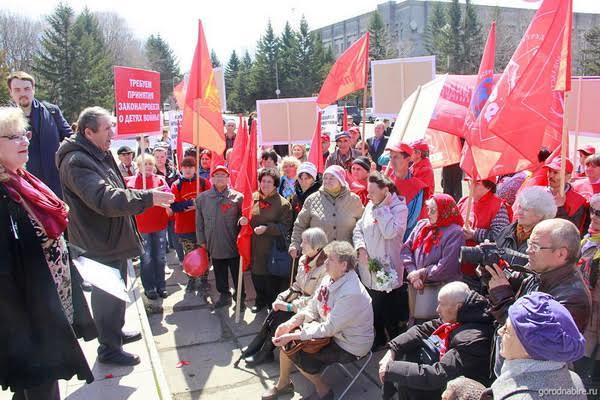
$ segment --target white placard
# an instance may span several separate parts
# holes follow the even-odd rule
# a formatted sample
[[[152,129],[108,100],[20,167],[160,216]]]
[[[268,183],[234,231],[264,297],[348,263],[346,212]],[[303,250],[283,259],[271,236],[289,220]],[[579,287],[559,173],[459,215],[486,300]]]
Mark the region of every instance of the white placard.
[[[79,257],[72,260],[83,280],[100,289],[128,303],[130,302],[130,298],[125,283],[122,278],[119,270],[97,262],[91,259],[84,257]]]

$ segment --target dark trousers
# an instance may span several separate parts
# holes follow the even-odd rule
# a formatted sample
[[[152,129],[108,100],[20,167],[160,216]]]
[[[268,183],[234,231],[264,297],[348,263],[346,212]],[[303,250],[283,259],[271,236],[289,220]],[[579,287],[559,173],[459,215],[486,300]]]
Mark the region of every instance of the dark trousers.
[[[20,390],[15,392],[11,400],[60,400],[60,395],[58,382],[59,381],[56,380],[46,383],[24,390]]]
[[[164,290],[166,286],[165,280],[166,250],[166,230],[162,230],[157,232],[147,233],[142,234],[144,251],[141,257],[141,279],[143,287],[146,292],[154,290]]]
[[[98,356],[108,357],[121,351],[122,347],[122,331],[125,321],[125,317],[126,303],[119,299],[96,287],[93,286],[91,296],[91,305],[94,321],[97,329],[99,346],[98,351]],[[127,260],[123,260],[108,265],[119,270],[122,277],[127,285]]]
[[[408,306],[408,293],[405,285],[388,293],[384,291],[380,291],[368,289],[368,292],[372,300],[372,304],[374,316],[375,339],[374,342],[375,346],[383,345],[400,334],[400,329],[399,325],[401,321],[408,321],[409,317]]]
[[[442,168],[442,179],[441,184],[444,193],[452,196],[457,203],[462,197],[462,186],[463,172],[458,163],[457,163]]]
[[[175,249],[177,256],[180,262],[182,262],[184,257],[184,253],[182,245],[180,242],[174,229],[175,221],[170,221],[167,228],[168,246]]]
[[[398,385],[393,382],[387,381],[383,383],[382,394],[382,398],[385,400],[393,398],[396,393],[398,394],[398,400],[423,400],[440,399],[442,394],[443,390],[433,390],[429,391],[416,389]],[[397,353],[393,360],[396,361],[417,362],[416,350],[406,354]]]
[[[217,291],[221,294],[229,294],[229,273],[231,273],[232,279],[234,286],[234,290],[237,294],[240,257],[233,257],[235,258],[219,259],[212,258],[212,263],[214,271]],[[242,297],[245,297],[245,292],[242,279]]]
[[[256,293],[256,297],[255,304],[258,306],[265,306],[270,307],[275,300],[278,294],[288,286],[289,282],[289,278],[283,277],[278,277],[270,274],[264,275],[252,274],[252,280]]]

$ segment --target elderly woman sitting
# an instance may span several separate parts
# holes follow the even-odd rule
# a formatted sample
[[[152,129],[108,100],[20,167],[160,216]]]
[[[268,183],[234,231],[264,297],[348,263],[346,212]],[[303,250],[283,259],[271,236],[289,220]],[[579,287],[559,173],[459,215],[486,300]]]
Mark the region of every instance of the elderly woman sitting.
[[[296,365],[302,374],[316,386],[316,397],[320,399],[333,399],[333,393],[329,386],[321,380],[320,373],[329,365],[335,363],[347,363],[365,355],[369,352],[374,339],[373,316],[370,297],[354,271],[356,267],[356,258],[354,248],[347,242],[334,241],[325,248],[326,257],[325,265],[328,276],[325,276],[311,301],[291,319],[277,328],[273,342],[278,347],[286,346],[291,340],[306,340],[322,338],[332,338],[330,342],[317,353],[311,354],[300,351],[289,357],[282,351],[280,355],[280,375],[276,385],[263,394],[262,400],[275,399],[281,394],[294,392],[294,388],[290,378],[292,364]]]
[[[471,289],[463,282],[450,282],[439,291],[437,311],[440,318],[415,326],[388,343],[389,350],[380,362],[379,374],[383,386],[383,399],[392,398],[398,390],[401,399],[430,399],[439,398],[448,381],[459,376],[464,376],[486,384],[489,374],[490,348],[493,318],[486,312],[487,301]],[[439,344],[439,361],[432,365],[418,364],[416,355],[423,342],[432,336]]]
[[[568,369],[568,363],[578,360],[584,353],[585,341],[568,310],[550,295],[542,292],[532,292],[531,294],[521,297],[509,308],[507,321],[499,331],[502,338],[501,354],[505,359],[501,374],[491,386],[494,399],[516,400],[542,398],[556,400],[566,398],[580,400],[586,400],[585,389],[579,376]]]
[[[272,306],[273,310],[266,319],[261,330],[244,351],[244,360],[247,367],[254,367],[264,363],[273,361],[273,352],[274,346],[272,339],[277,327],[288,320],[308,303],[326,273],[324,263],[326,257],[323,250],[328,242],[326,235],[320,228],[310,228],[303,232],[301,246],[303,255],[300,259],[296,278],[290,288],[280,293]]]

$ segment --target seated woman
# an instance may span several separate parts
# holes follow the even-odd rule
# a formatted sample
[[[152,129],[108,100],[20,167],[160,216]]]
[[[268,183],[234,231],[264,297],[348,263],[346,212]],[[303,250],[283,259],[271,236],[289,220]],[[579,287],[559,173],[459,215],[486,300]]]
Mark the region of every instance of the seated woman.
[[[310,228],[303,232],[301,246],[303,255],[300,259],[299,266],[295,280],[290,288],[280,293],[272,306],[273,310],[266,318],[261,330],[253,340],[243,352],[245,362],[247,367],[253,367],[268,362],[272,362],[274,345],[272,339],[277,327],[288,320],[308,303],[326,273],[324,263],[326,257],[323,251],[328,242],[326,235],[321,228]]]
[[[582,381],[576,373],[569,371],[568,364],[582,357],[585,349],[585,340],[567,309],[550,295],[542,292],[533,292],[520,298],[509,308],[506,323],[499,330],[502,340],[501,354],[505,359],[501,373],[491,387],[494,399],[516,400],[543,399],[557,400],[566,398],[578,400],[587,399]]]
[[[333,391],[319,376],[327,366],[334,363],[349,363],[369,353],[374,338],[373,317],[370,297],[354,271],[356,267],[356,258],[354,248],[348,242],[334,241],[325,247],[326,258],[325,265],[328,276],[325,276],[316,292],[308,304],[287,322],[277,328],[273,342],[278,347],[286,346],[291,340],[306,340],[331,337],[331,342],[316,353],[311,354],[300,351],[289,357],[282,351],[280,355],[280,375],[276,385],[263,394],[262,400],[272,400],[285,393],[293,393],[294,388],[290,378],[292,364],[297,366],[302,374],[316,386],[316,399],[334,399]]]

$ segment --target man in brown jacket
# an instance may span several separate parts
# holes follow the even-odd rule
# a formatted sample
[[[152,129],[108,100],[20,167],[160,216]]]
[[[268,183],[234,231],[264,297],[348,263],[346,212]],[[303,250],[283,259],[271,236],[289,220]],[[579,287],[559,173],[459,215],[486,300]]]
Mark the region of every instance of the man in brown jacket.
[[[107,265],[118,270],[125,283],[127,276],[127,260],[142,253],[141,239],[133,216],[153,206],[167,207],[173,200],[173,194],[157,190],[139,190],[127,189],[114,159],[110,151],[111,140],[114,134],[110,113],[101,107],[90,107],[82,111],[79,117],[77,134],[63,141],[56,155],[56,162],[59,172],[64,198],[70,209],[68,228],[70,242],[86,251],[85,257]],[[91,306],[98,333],[98,361],[121,365],[134,365],[139,363],[139,356],[122,351],[122,344],[142,338],[139,333],[127,335],[122,334],[126,306],[123,301],[94,286],[91,296]]]

